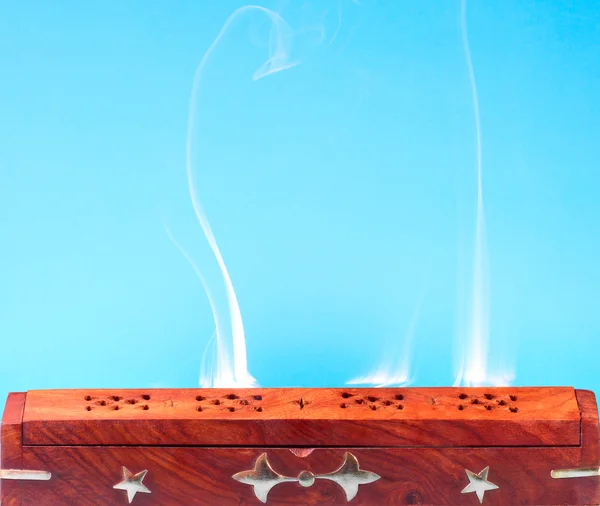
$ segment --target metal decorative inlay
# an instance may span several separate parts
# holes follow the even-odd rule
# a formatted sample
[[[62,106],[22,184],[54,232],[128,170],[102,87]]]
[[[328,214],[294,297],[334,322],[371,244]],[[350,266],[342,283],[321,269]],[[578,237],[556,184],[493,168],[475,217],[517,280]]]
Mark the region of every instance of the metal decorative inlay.
[[[46,471],[34,470],[3,469],[0,469],[0,479],[15,480],[28,480],[43,481],[47,481],[51,479],[51,473]]]
[[[481,472],[476,474],[470,471],[465,469],[468,478],[470,483],[463,489],[461,493],[476,493],[480,503],[483,502],[485,492],[500,488],[498,486],[488,481],[489,466],[486,466]]]
[[[575,468],[571,469],[551,470],[551,477],[555,479],[570,478],[595,477],[600,476],[600,467],[596,467],[592,468]]]
[[[240,482],[253,486],[255,495],[261,502],[266,503],[268,494],[272,488],[281,483],[288,482],[297,482],[304,487],[309,487],[313,485],[316,479],[323,479],[335,482],[344,490],[347,501],[351,500],[357,495],[359,485],[368,484],[379,480],[380,476],[374,473],[360,469],[358,461],[354,455],[346,452],[343,465],[332,473],[316,475],[309,471],[302,471],[297,478],[284,476],[274,471],[268,461],[267,454],[264,453],[257,458],[254,469],[235,474],[232,478]]]
[[[145,493],[151,493],[151,491],[142,483],[148,471],[147,469],[136,474],[131,473],[127,468],[123,466],[122,471],[123,480],[117,484],[113,486],[114,489],[126,491],[128,501],[130,505],[138,492]]]

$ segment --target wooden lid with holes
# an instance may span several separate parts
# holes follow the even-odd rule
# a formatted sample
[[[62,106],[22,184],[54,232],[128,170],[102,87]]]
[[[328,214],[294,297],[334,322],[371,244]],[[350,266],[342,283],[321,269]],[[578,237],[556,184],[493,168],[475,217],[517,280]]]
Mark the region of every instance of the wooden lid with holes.
[[[119,445],[275,447],[400,447],[580,446],[580,410],[574,389],[561,387],[511,388],[463,388],[299,389],[160,389],[138,390],[65,390],[29,391],[26,396],[23,418],[23,445]]]

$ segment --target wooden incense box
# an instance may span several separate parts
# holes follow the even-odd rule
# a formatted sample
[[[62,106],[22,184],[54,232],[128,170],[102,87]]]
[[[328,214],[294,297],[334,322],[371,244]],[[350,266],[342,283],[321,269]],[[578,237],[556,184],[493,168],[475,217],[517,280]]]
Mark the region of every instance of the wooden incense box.
[[[600,504],[600,470],[598,410],[593,392],[555,387],[547,388],[264,389],[56,390],[9,394],[2,421],[2,506],[91,505],[181,506],[278,505],[479,505],[569,505]]]

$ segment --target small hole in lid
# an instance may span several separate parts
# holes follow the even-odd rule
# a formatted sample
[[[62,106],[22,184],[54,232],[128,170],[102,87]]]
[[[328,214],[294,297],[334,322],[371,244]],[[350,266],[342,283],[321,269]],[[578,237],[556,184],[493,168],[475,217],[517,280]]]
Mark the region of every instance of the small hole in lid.
[[[113,401],[117,402],[121,400],[121,397],[116,395],[114,395],[110,397]]]
[[[362,399],[357,399],[355,400],[356,404],[360,404],[358,405],[364,404],[364,400]]]
[[[347,408],[348,405],[346,403],[342,403],[341,405],[340,403],[340,408],[344,409]]]
[[[511,407],[509,408],[511,412],[516,413],[518,412],[518,408],[516,407]]]
[[[234,400],[238,398],[239,397],[235,394],[231,393],[226,396],[226,398],[230,400]]]
[[[215,405],[219,405],[221,404],[220,400],[216,399],[218,400],[214,400],[213,403]]]
[[[202,412],[203,410],[202,406],[197,406],[196,409],[197,411]]]
[[[465,409],[463,405],[458,405],[458,410],[462,410],[461,411]]]
[[[240,401],[240,404],[243,405],[249,405],[249,401],[244,399]]]
[[[497,403],[501,406],[505,406],[507,404],[506,401],[502,400],[501,400]]]
[[[386,400],[385,402],[384,400],[384,405],[387,406],[388,406],[392,405],[392,401],[388,400]]]
[[[119,410],[121,408],[117,405],[116,405],[111,409],[115,410]]]
[[[263,408],[261,407],[255,407],[254,409],[256,410],[254,411],[261,412],[263,411]]]
[[[465,399],[469,396],[468,395],[464,393],[460,393],[462,394],[459,394],[459,398],[464,400]]]
[[[196,401],[201,401],[205,400],[205,397],[201,396],[202,395],[198,395],[195,397]]]
[[[254,395],[253,398],[254,400],[261,401],[262,399],[262,395]]]
[[[341,396],[346,399],[351,397],[351,394],[346,392],[343,392]]]
[[[150,398],[150,395],[146,394],[143,394],[142,397],[142,399],[146,400],[150,400],[151,396]]]
[[[377,397],[373,396],[368,396],[368,400],[371,402],[375,402],[379,399]]]
[[[374,411],[377,410],[377,406],[375,405],[370,405],[370,407],[369,405],[370,409]]]
[[[88,411],[91,411],[92,409],[92,407],[90,406],[86,406],[86,408],[84,408]]]
[[[495,397],[491,394],[487,393],[483,395],[487,400],[491,400]]]
[[[401,394],[396,394],[395,397],[396,400],[404,400],[404,396]]]
[[[403,410],[404,408],[405,407],[401,404],[400,403],[397,407],[398,410]]]
[[[89,395],[88,395],[83,398],[87,401],[91,401],[92,399],[93,398]]]
[[[486,405],[485,408],[486,410],[491,411],[493,408],[493,406],[491,405]]]
[[[229,407],[227,408],[229,412],[234,412],[235,410],[235,408],[233,407]]]
[[[477,405],[475,404],[480,404],[480,401],[477,399],[473,399],[471,402],[471,403]]]
[[[149,406],[147,405],[145,405],[141,408],[144,410],[149,410]]]
[[[519,398],[515,395],[510,395],[509,397],[511,401],[517,401],[518,399]]]

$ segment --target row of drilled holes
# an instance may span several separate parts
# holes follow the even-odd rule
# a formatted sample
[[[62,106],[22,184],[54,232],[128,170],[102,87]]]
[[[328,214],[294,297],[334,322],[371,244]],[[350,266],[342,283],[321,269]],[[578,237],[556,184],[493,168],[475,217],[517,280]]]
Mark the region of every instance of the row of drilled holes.
[[[377,402],[379,398],[372,396],[368,396],[367,400],[372,403]],[[353,396],[352,394],[345,392],[341,394],[342,398],[347,399]],[[494,400],[494,395],[487,393],[483,396],[488,400]],[[394,396],[396,400],[404,400],[404,396],[401,394],[397,394]],[[391,406],[395,404],[391,401],[387,400],[382,403],[386,406]],[[499,406],[505,406],[508,404],[503,399],[497,402]],[[509,395],[510,400],[514,402],[518,400],[517,395]],[[463,400],[469,397],[466,393],[459,394],[459,398]],[[473,399],[470,403],[475,405],[482,404],[478,399]],[[493,410],[495,406],[489,405],[485,405],[485,409],[489,411]],[[518,407],[509,407],[509,410],[514,413],[518,412]],[[355,403],[360,405],[365,403],[363,399],[356,399]],[[372,410],[378,410],[377,406],[371,403],[368,407]],[[345,403],[341,403],[340,408],[345,409],[349,407],[349,404]],[[401,404],[396,405],[398,410],[402,410],[405,407]],[[464,410],[465,406],[461,404],[457,406],[459,410]]]
[[[240,398],[237,395],[233,394],[229,394],[224,397],[229,400],[235,400]],[[367,400],[372,403],[377,402],[379,398],[372,396],[368,396]],[[116,402],[122,400],[122,397],[114,395],[109,398]],[[404,400],[403,394],[397,394],[393,397],[398,401]],[[345,392],[340,396],[345,399],[352,397],[352,394]],[[206,400],[206,397],[199,395],[194,399],[199,402]],[[134,405],[139,401],[133,399],[129,399],[124,402]],[[257,401],[261,401],[263,396],[254,394],[253,399]],[[356,399],[354,403],[361,405],[365,403],[364,399]],[[395,404],[391,401],[387,400],[382,403],[386,406],[391,406]],[[483,394],[487,400],[491,400],[495,397],[491,394]],[[212,405],[219,406],[222,402],[217,399],[212,401]],[[239,404],[246,406],[249,405],[248,400],[242,399]],[[518,397],[515,395],[508,396],[512,402],[517,401]],[[463,400],[468,398],[467,394],[461,393],[458,397]],[[509,410],[514,413],[518,413],[518,408],[510,406]],[[475,405],[480,404],[479,399],[473,399],[470,403]],[[151,397],[147,394],[143,394],[141,398],[148,401]],[[106,406],[106,401],[101,400],[96,403],[101,406]],[[348,403],[343,403],[339,406],[344,409],[349,407]],[[506,401],[502,400],[497,402],[501,406],[506,406]],[[371,410],[377,410],[377,406],[372,404],[368,406]],[[405,407],[401,404],[397,404],[396,409],[401,410]],[[494,407],[486,404],[485,409],[491,411]],[[254,407],[255,411],[259,412],[263,411],[262,407]],[[235,411],[235,407],[227,407],[226,409],[231,412]],[[461,404],[457,406],[459,410],[464,410],[465,406]],[[93,399],[89,395],[84,397],[87,402]],[[149,410],[149,405],[143,405],[142,410]],[[111,409],[120,410],[119,405],[114,405]],[[203,407],[199,406],[195,409],[200,412],[203,411]],[[86,411],[92,411],[92,406],[86,406]]]
[[[494,400],[495,396],[489,393],[484,394],[485,399],[489,401]],[[506,406],[509,404],[504,400],[502,399],[498,401],[497,400],[498,406]],[[518,396],[513,394],[509,395],[509,399],[514,402],[518,401]],[[458,397],[462,400],[466,400],[469,396],[465,393],[461,393]],[[471,401],[471,405],[476,405],[483,404],[476,398]],[[494,410],[495,406],[487,404],[489,405],[484,405],[485,409],[489,411]],[[516,407],[512,407],[512,406],[508,408],[510,412],[516,413],[520,410]],[[458,404],[458,409],[462,411],[462,410],[466,409],[466,406],[462,404]]]
[[[254,411],[258,412],[262,412],[264,408],[260,407],[253,407]],[[225,409],[230,412],[234,412],[237,410],[233,407],[226,407]],[[199,412],[205,411],[203,410],[206,409],[201,406],[197,406],[196,409]]]
[[[346,403],[341,403],[339,408],[345,409],[349,407],[350,406]],[[375,405],[369,405],[368,408],[374,411],[378,409],[379,408]],[[401,404],[399,404],[395,406],[398,408],[396,409],[401,410],[405,407]],[[387,400],[384,404],[387,406],[390,406],[394,404]],[[358,402],[361,400],[357,400],[356,403],[358,404],[362,404],[362,402]]]
[[[115,406],[111,406],[110,409],[117,411],[117,410],[122,409],[117,405],[113,405]],[[149,410],[149,406],[147,405],[143,405],[140,407],[144,410]],[[92,406],[86,406],[85,410],[90,411],[93,409]],[[104,405],[106,404],[101,404]]]
[[[487,393],[483,396],[488,400],[492,400],[496,397],[494,395]],[[514,402],[518,401],[518,396],[511,394],[510,396],[509,394],[509,399]],[[457,397],[462,400],[466,399],[470,396],[464,393],[462,393]]]
[[[115,402],[123,401],[123,397],[115,395],[111,395],[113,396],[109,396],[109,399]],[[139,401],[135,399],[128,399],[124,401],[128,404],[134,405],[138,403]],[[96,401],[96,404],[100,406],[107,406],[107,401],[103,400]],[[141,396],[143,400],[148,401],[152,398],[149,394],[144,394]],[[92,401],[94,399],[89,395],[87,395],[83,398],[88,402]],[[119,405],[114,405],[110,408],[115,411],[121,409]],[[140,407],[144,410],[149,410],[149,406],[146,404]],[[93,408],[93,407],[88,405],[85,409],[90,412]]]
[[[345,392],[341,394],[341,398],[347,399],[354,396],[352,394]],[[367,399],[371,402],[375,402],[381,399],[374,396],[368,396]],[[492,400],[496,397],[494,395],[487,393],[483,396],[488,400]],[[397,400],[404,400],[404,396],[401,394],[397,394],[393,397]],[[517,401],[518,397],[512,394],[508,396],[512,402]],[[469,397],[466,393],[461,393],[458,397],[463,400]]]
[[[123,400],[123,397],[114,395],[110,396],[109,395],[109,399],[116,402]],[[150,395],[146,394],[144,394],[140,397],[145,400],[148,401],[151,399]],[[138,402],[137,400],[131,399],[124,401],[131,404],[134,404]],[[86,395],[84,399],[89,402],[93,400],[93,399],[90,395]],[[104,402],[106,401],[102,401],[100,402]]]
[[[386,400],[382,402],[386,406],[391,406],[395,405],[398,410],[404,409],[404,405],[400,403],[396,405],[390,400]],[[367,396],[366,400],[370,403],[374,403],[380,400],[378,397],[372,396]],[[393,397],[396,401],[400,401],[404,400],[404,396],[401,394],[397,394]],[[354,395],[347,392],[341,394],[341,398],[348,399]],[[355,399],[355,404],[360,405],[365,405],[365,399]],[[378,409],[378,406],[374,404],[368,404],[369,409],[374,411]],[[345,409],[351,406],[347,403],[341,403],[339,408]]]
[[[225,396],[225,399],[231,400],[235,400],[240,399],[240,397],[234,394],[229,394]],[[206,397],[199,395],[198,394],[195,398],[196,401],[201,402],[205,400],[209,400]],[[262,395],[253,395],[252,398],[257,401],[262,401],[263,398]],[[248,401],[244,399],[243,398],[241,402],[245,402],[246,404],[244,405],[247,405]],[[220,403],[221,402],[217,400],[212,403],[218,402],[216,403]]]
[[[229,400],[235,400],[240,398],[237,395],[233,394],[229,394],[224,397]],[[116,402],[121,401],[124,397],[113,395],[108,398]],[[137,399],[127,399],[125,403],[133,405],[139,402]],[[100,406],[107,406],[108,403],[105,400],[101,400],[96,402]],[[199,395],[194,399],[199,402],[206,400],[206,397]],[[252,398],[256,401],[262,401],[262,395],[253,395]],[[245,406],[249,405],[249,400],[241,399],[240,404]],[[151,399],[150,395],[144,394],[140,397],[147,401]],[[218,406],[222,403],[219,399],[212,401],[212,404]],[[89,402],[93,400],[92,396],[88,395],[83,398]],[[110,407],[114,410],[118,410],[120,409],[119,405],[115,405]],[[254,407],[255,411],[259,412],[263,411],[262,407]],[[235,411],[235,407],[227,407],[226,409],[231,412]],[[143,405],[142,410],[149,410],[149,405]],[[89,405],[85,407],[87,411],[91,411],[93,407]],[[204,410],[201,405],[195,409],[200,412]]]
[[[509,407],[509,411],[513,413],[516,413],[520,410],[516,407]],[[495,407],[491,405],[484,405],[485,409],[489,411],[492,411]],[[466,406],[461,404],[459,405],[458,406],[458,410],[462,410],[466,409]]]
[[[225,396],[225,399],[230,400],[236,400],[240,397],[232,393]],[[197,395],[195,398],[196,401],[200,402],[208,400],[205,396]],[[240,405],[245,406],[249,406],[250,402],[246,399],[241,399],[239,402]],[[215,406],[220,406],[221,402],[219,399],[211,400],[211,404]],[[253,395],[252,399],[256,401],[262,401],[262,395]],[[224,408],[230,412],[234,412],[236,411],[235,407],[228,406]],[[264,411],[262,407],[258,406],[259,407],[253,407],[254,411],[260,412]],[[205,408],[201,406],[197,406],[196,409],[197,411],[202,412]]]

